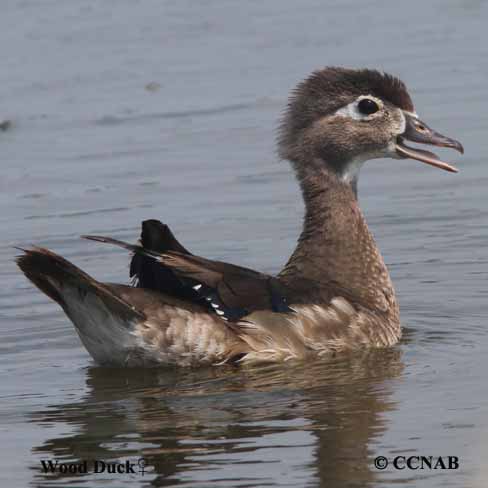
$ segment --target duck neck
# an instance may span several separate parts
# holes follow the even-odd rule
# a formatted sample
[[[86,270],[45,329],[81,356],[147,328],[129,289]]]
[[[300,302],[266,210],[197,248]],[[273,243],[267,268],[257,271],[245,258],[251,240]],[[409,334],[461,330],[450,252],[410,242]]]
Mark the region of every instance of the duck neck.
[[[349,293],[359,303],[369,308],[385,312],[391,309],[397,309],[394,291],[387,268],[366,223],[358,204],[356,196],[356,185],[345,181],[333,170],[322,162],[313,161],[314,163],[295,165],[305,204],[305,215],[303,228],[296,248],[280,275],[281,280],[291,283],[296,280],[309,280],[318,285],[330,286],[331,281]]]

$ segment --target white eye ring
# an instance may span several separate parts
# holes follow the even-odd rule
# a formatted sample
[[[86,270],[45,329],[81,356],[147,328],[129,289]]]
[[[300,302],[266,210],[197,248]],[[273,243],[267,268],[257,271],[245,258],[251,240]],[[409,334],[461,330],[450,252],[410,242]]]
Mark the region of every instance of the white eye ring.
[[[361,95],[354,101],[343,107],[342,107],[335,112],[335,115],[337,115],[350,118],[354,120],[370,120],[379,114],[382,110],[384,106],[383,101],[371,95]],[[378,106],[378,110],[370,114],[365,114],[359,110],[359,105],[361,101],[366,99],[372,101]]]

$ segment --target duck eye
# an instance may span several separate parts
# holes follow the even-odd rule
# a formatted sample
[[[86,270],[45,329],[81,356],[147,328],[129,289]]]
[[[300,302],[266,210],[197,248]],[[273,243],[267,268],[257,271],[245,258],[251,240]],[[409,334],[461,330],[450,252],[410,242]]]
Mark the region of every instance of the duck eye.
[[[367,115],[373,114],[379,110],[379,107],[377,103],[373,100],[368,98],[363,98],[365,99],[360,100],[358,104],[358,109],[362,114]]]

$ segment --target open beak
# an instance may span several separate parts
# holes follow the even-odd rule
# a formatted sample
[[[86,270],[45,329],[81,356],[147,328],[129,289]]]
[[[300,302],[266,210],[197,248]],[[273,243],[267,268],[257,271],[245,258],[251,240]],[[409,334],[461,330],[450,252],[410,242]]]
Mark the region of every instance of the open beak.
[[[401,157],[415,159],[447,171],[458,172],[458,169],[447,163],[442,161],[432,152],[416,148],[412,148],[405,145],[404,140],[410,141],[423,144],[452,148],[458,151],[463,155],[464,149],[461,143],[455,140],[438,133],[430,128],[423,122],[413,115],[408,113],[404,112],[406,123],[405,131],[397,137],[396,148],[397,154]]]

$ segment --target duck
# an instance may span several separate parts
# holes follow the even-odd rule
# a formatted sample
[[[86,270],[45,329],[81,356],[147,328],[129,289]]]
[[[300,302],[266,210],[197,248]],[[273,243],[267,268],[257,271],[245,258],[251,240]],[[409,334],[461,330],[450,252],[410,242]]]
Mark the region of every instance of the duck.
[[[23,248],[15,260],[25,276],[46,295],[59,304],[73,324],[85,348],[100,366],[149,367],[153,366],[192,367],[248,364],[300,360],[368,348],[392,347],[401,337],[399,305],[388,270],[363,215],[358,202],[358,177],[364,162],[378,158],[400,160],[413,159],[450,172],[457,172],[456,168],[429,151],[410,145],[406,142],[450,148],[464,153],[462,143],[435,131],[419,118],[405,84],[399,78],[378,70],[327,67],[314,71],[292,91],[278,130],[277,144],[279,157],[290,162],[299,184],[305,205],[303,225],[295,250],[281,271],[272,275],[193,254],[180,243],[167,225],[157,220],[144,220],[140,240],[134,244],[103,236],[81,236],[93,241],[116,246],[132,253],[130,272],[133,282],[129,285],[100,282],[51,250],[39,247]]]

